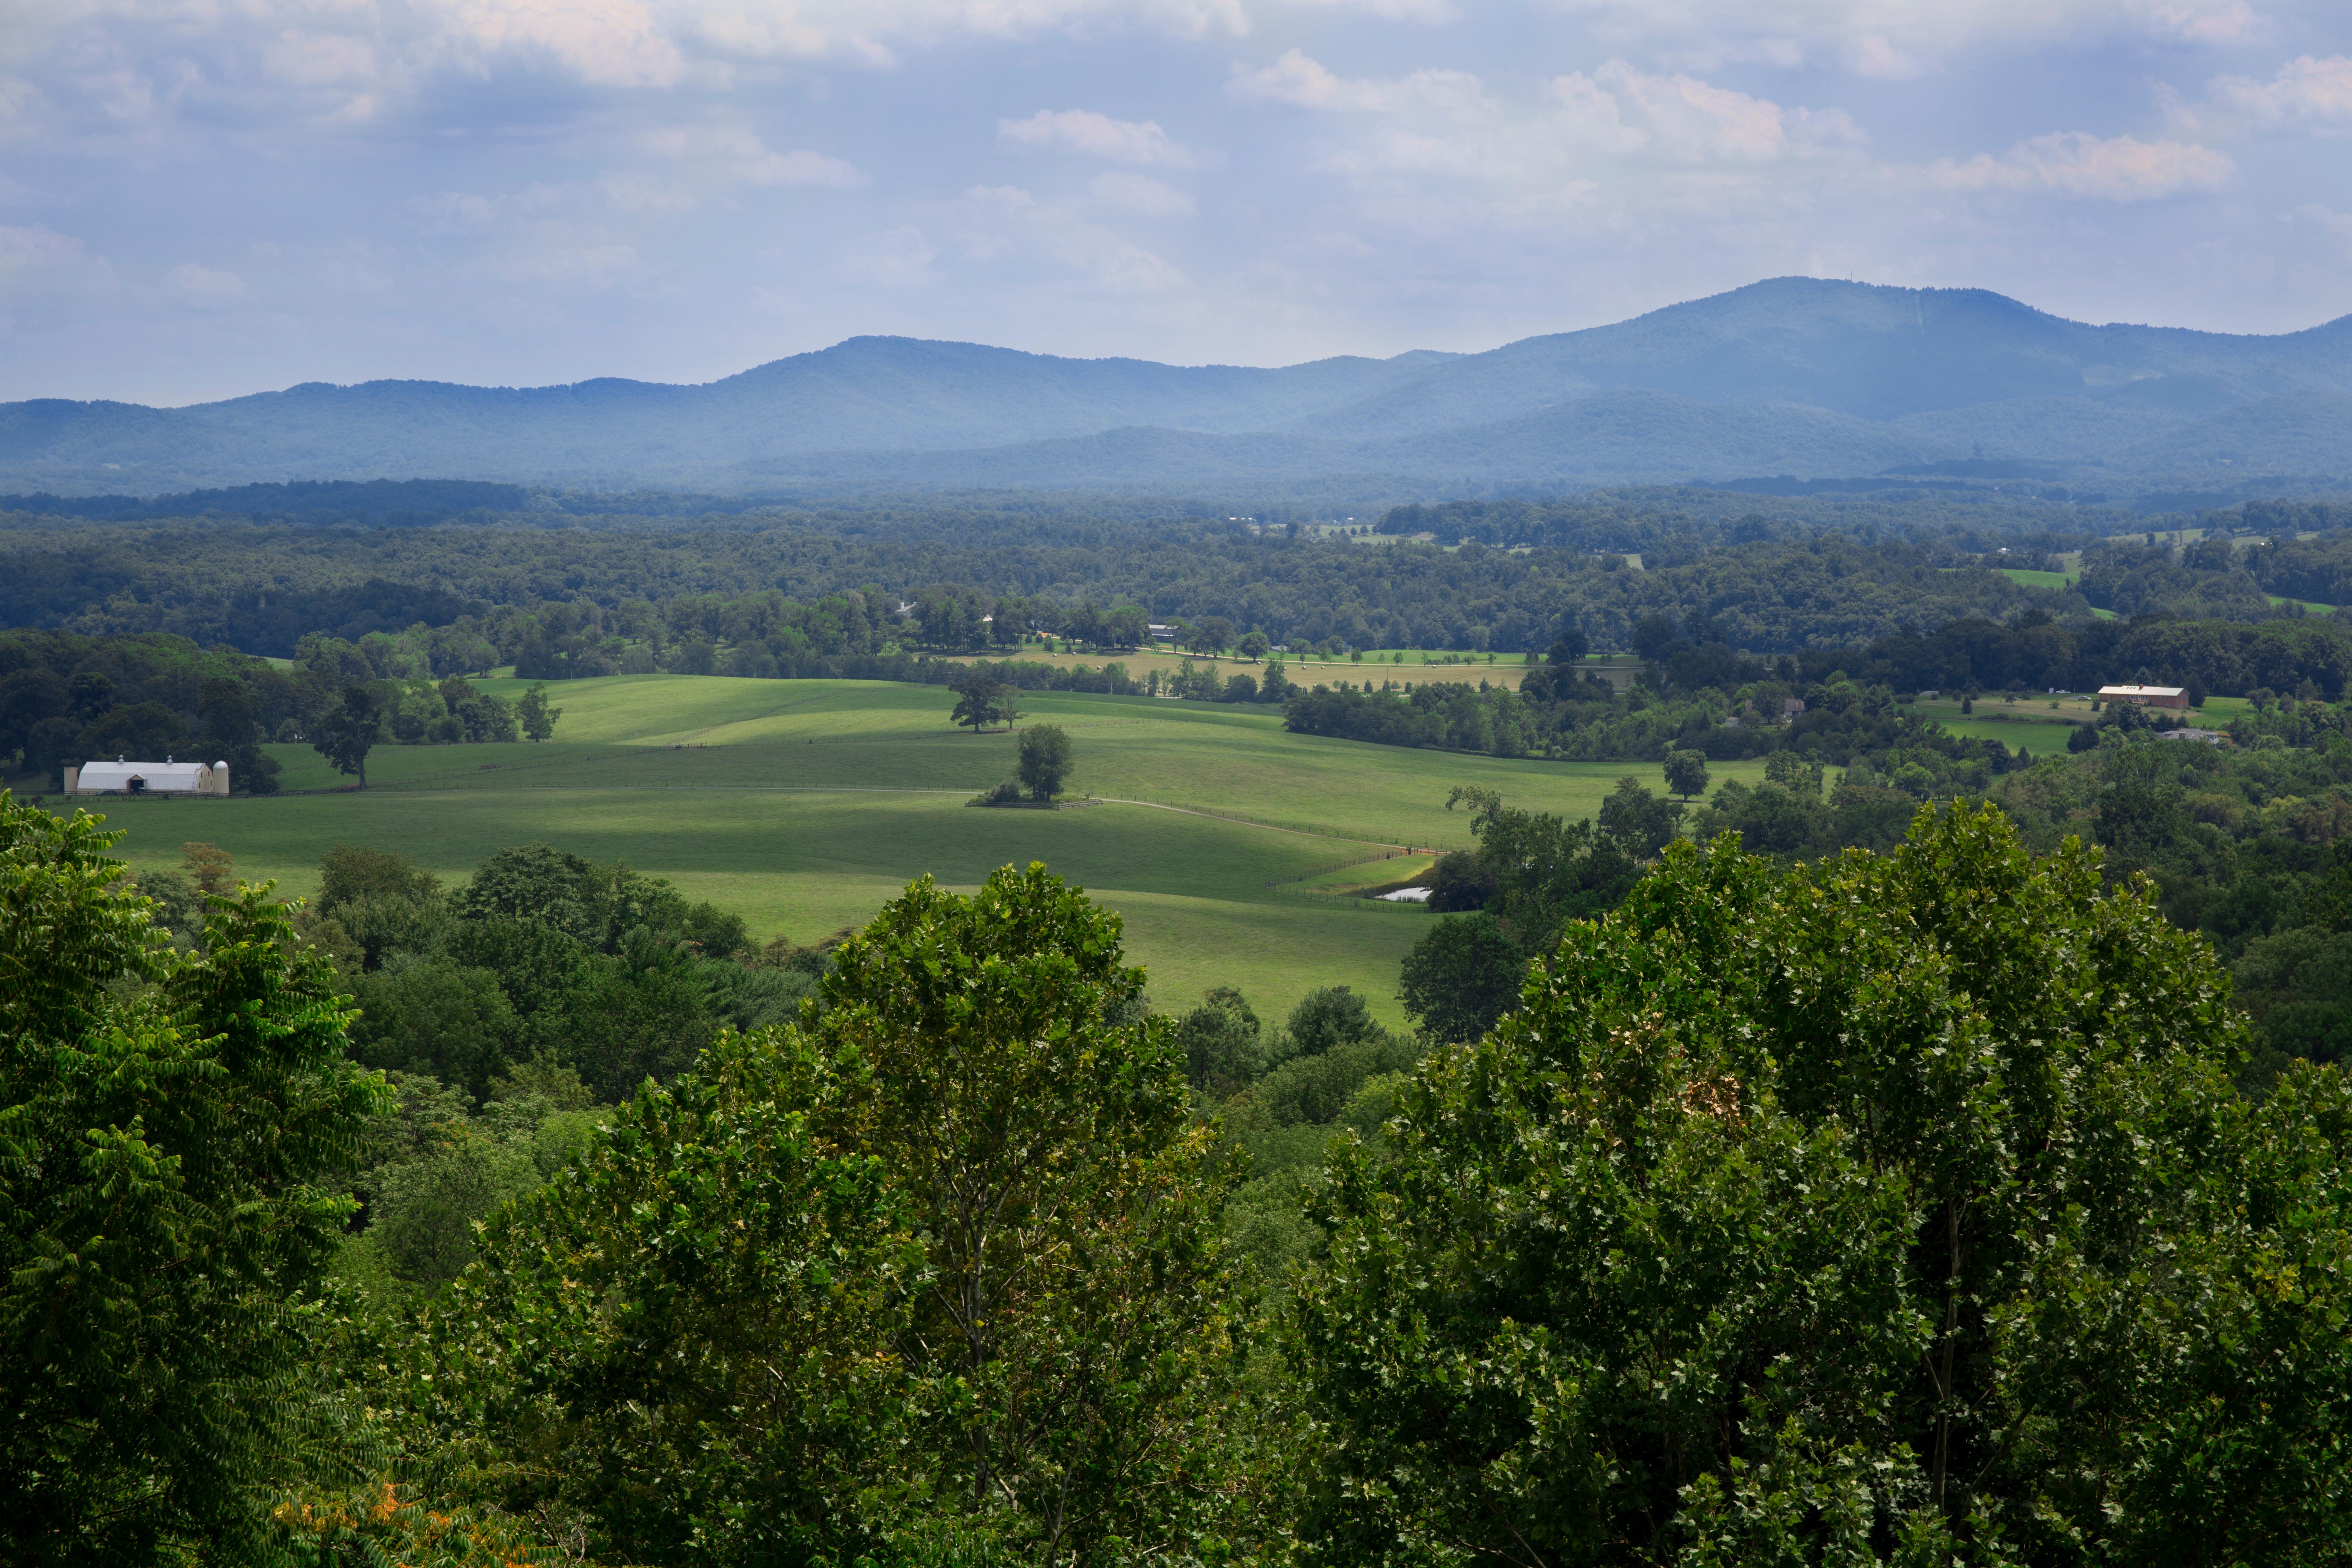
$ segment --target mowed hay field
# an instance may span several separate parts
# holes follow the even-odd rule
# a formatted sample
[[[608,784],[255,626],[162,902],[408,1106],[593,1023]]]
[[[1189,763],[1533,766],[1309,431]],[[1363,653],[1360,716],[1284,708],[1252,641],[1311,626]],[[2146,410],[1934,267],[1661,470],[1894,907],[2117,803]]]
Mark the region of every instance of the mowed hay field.
[[[244,878],[275,877],[289,894],[315,889],[320,854],[340,842],[396,850],[456,880],[497,849],[536,840],[674,879],[688,894],[743,913],[756,933],[807,942],[864,921],[918,874],[968,889],[1000,865],[1041,860],[1125,918],[1130,958],[1149,969],[1157,1005],[1181,1008],[1213,984],[1232,984],[1277,1014],[1318,984],[1350,984],[1393,1020],[1398,964],[1433,917],[1424,912],[1268,885],[1307,881],[1335,890],[1394,881],[1428,864],[1426,855],[1335,875],[1341,863],[1402,847],[1466,847],[1468,820],[1443,805],[1455,784],[1487,785],[1515,805],[1585,817],[1624,774],[1663,788],[1656,764],[1539,763],[1415,751],[1286,733],[1278,711],[1134,698],[1036,693],[1024,700],[1023,722],[1056,722],[1072,735],[1076,764],[1070,786],[1097,803],[1055,811],[969,808],[970,795],[1013,773],[1017,736],[952,730],[945,689],[890,683],[640,676],[562,683],[549,689],[563,711],[555,741],[540,745],[379,747],[369,757],[369,791],[309,795],[346,783],[306,746],[279,747],[284,795],[217,801],[101,802],[133,866],[176,866],[184,840],[209,840],[232,853]],[[1716,779],[1760,777],[1761,763],[1724,763]],[[483,683],[511,698],[518,684]]]

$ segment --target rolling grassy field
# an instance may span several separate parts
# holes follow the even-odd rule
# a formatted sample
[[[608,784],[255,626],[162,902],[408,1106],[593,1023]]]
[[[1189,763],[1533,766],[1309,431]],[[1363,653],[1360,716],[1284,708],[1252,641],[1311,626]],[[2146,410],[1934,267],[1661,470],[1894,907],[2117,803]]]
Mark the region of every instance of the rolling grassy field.
[[[1097,803],[1055,812],[971,809],[968,797],[1013,773],[1016,736],[951,731],[945,690],[892,683],[759,680],[654,675],[562,683],[558,739],[543,744],[377,748],[369,758],[370,790],[317,794],[345,784],[307,746],[277,747],[286,795],[221,801],[106,801],[111,825],[130,829],[121,851],[135,866],[176,866],[184,840],[208,840],[233,853],[243,877],[275,877],[289,893],[314,889],[319,855],[339,842],[394,849],[454,879],[501,847],[540,839],[600,860],[622,860],[746,916],[756,932],[805,942],[865,920],[917,874],[967,889],[1000,864],[1041,859],[1125,917],[1131,959],[1146,966],[1160,1005],[1182,1006],[1212,984],[1237,984],[1257,1007],[1281,1012],[1318,984],[1349,983],[1394,1021],[1396,966],[1432,916],[1342,896],[1411,876],[1429,857],[1341,866],[1390,849],[1467,847],[1467,818],[1443,806],[1453,784],[1485,784],[1517,805],[1585,817],[1625,774],[1662,788],[1656,765],[1509,761],[1286,734],[1276,712],[1229,706],[1072,694],[1031,694],[1024,721],[1061,724],[1076,745],[1074,788]],[[1760,778],[1761,763],[1715,764],[1717,780]],[[520,683],[484,683],[511,697]]]

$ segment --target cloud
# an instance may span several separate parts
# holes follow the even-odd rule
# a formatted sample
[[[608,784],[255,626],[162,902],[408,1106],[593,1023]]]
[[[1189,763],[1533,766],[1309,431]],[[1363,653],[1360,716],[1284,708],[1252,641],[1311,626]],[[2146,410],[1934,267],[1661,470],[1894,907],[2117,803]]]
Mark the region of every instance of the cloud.
[[[1591,188],[1588,174],[1604,164],[1748,167],[1805,159],[1862,145],[1867,139],[1845,112],[1787,107],[1681,73],[1649,74],[1621,59],[1550,79],[1537,104],[1507,102],[1465,72],[1428,70],[1389,80],[1344,79],[1295,48],[1262,70],[1235,69],[1227,89],[1238,98],[1290,104],[1375,121],[1370,132],[1326,157],[1328,168],[1361,176],[1418,173],[1490,182],[1556,184],[1567,177],[1580,194]]]
[[[929,286],[940,279],[933,267],[940,253],[938,247],[918,226],[903,226],[866,237],[844,257],[838,269],[843,279],[857,286],[898,289]]]
[[[2036,192],[2091,199],[2125,202],[2155,199],[2220,189],[2234,176],[2237,165],[2227,155],[2199,144],[2172,141],[2143,142],[2129,136],[2104,139],[2083,132],[2064,132],[2040,137],[2018,144],[1998,158],[1981,153],[1963,163],[1942,159],[1928,172],[1933,184],[1952,190]]]
[[[972,186],[944,216],[956,230],[957,243],[967,261],[1001,264],[1039,255],[1085,277],[1098,292],[1116,295],[1164,295],[1190,289],[1192,282],[1181,269],[1151,249],[1066,205],[1041,202],[1020,186]]]
[[[640,0],[436,0],[419,7],[438,24],[415,58],[419,64],[447,63],[461,71],[484,78],[510,64],[551,69],[590,85],[627,88],[662,88],[677,85],[688,66],[669,22]]]
[[[2246,0],[1806,0],[1762,5],[1750,0],[1554,0],[1560,8],[1588,17],[1601,38],[1618,45],[1657,44],[1698,69],[1727,60],[1760,60],[1790,67],[1807,62],[1834,63],[1860,76],[1905,80],[1969,50],[2020,51],[2054,44],[2087,44],[2113,37],[2153,38],[2210,46],[2244,42],[2261,32],[2262,17]]]
[[[866,184],[866,173],[846,161],[807,150],[771,153],[756,134],[738,125],[663,126],[645,132],[638,140],[644,150],[656,157],[695,163],[721,179],[752,184],[850,188]]]
[[[1678,73],[1670,76],[1642,73],[1621,60],[1612,60],[1589,79],[1572,76],[1556,80],[1553,92],[1564,102],[1597,104],[1603,96],[1612,102],[1620,123],[1633,127],[1643,148],[1678,163],[1771,163],[1810,147],[1858,144],[1866,139],[1844,111],[1791,109]]]
[[[22,226],[0,226],[0,283],[24,273],[79,267],[84,259],[84,248],[80,239],[58,233],[38,223]]]
[[[2285,64],[2268,83],[2242,76],[2220,76],[2210,84],[2207,107],[2201,111],[2189,111],[2184,121],[2190,125],[2207,124],[2218,114],[2251,129],[2352,127],[2352,58],[2341,55],[2320,58],[2306,54]]]
[[[235,303],[247,297],[249,290],[244,280],[234,273],[208,268],[192,262],[176,266],[165,277],[166,292],[184,302],[203,307],[211,307]]]
[[[999,121],[998,132],[1002,139],[1031,146],[1065,149],[1111,161],[1142,165],[1178,168],[1194,168],[1200,160],[1190,150],[1173,142],[1157,122],[1119,121],[1094,111],[1073,110],[1056,111],[1042,110],[1025,119]]]
[[[111,268],[104,258],[89,256],[82,240],[37,222],[22,226],[0,225],[0,307],[32,300],[118,299]]]
[[[908,48],[942,49],[974,41],[1139,30],[1186,37],[1247,37],[1252,24],[1243,0],[18,0],[0,35],[0,136],[31,136],[99,151],[164,148],[180,156],[231,128],[380,132],[445,106],[453,91],[496,121],[537,122],[551,82],[593,94],[723,91],[780,62],[835,62],[887,68]],[[536,90],[501,99],[472,91],[484,83],[534,78]],[[1382,11],[1426,12],[1427,0],[1338,0]]]
[[[2294,229],[2306,235],[2317,235],[2321,247],[2331,260],[2338,262],[2352,260],[2352,213],[2339,213],[2321,204],[2312,203],[2299,206],[2285,216],[2285,222]]]
[[[540,232],[501,247],[477,264],[485,274],[507,282],[566,284],[593,290],[608,287],[638,268],[639,256],[633,246],[591,237],[576,237],[562,226],[550,225]]]
[[[1448,0],[1291,0],[1291,4],[1304,8],[1325,9],[1360,9],[1386,19],[1437,24],[1457,20],[1460,14]]]
[[[1095,175],[1088,184],[1089,195],[1098,205],[1146,216],[1163,217],[1192,216],[1198,212],[1194,197],[1148,176],[1127,172],[1107,172]]]
[[[1396,79],[1343,79],[1294,47],[1271,65],[1254,71],[1236,64],[1227,85],[1228,93],[1235,98],[1284,103],[1310,109],[1368,113],[1392,113],[1412,110],[1464,110],[1483,106],[1485,90],[1477,76],[1456,70],[1422,70]]]

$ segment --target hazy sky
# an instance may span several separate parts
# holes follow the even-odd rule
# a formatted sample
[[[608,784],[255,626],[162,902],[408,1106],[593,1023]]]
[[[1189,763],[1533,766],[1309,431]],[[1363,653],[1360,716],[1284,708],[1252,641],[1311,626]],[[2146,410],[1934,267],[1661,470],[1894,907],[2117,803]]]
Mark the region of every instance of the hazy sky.
[[[188,402],[295,384],[394,376],[534,384],[610,375],[699,382],[863,332],[965,339],[1056,353],[1256,363],[1420,348],[1480,349],[1789,273],[1997,289],[2074,318],[2274,332],[2352,312],[2352,4],[2345,0],[0,0],[0,395]]]

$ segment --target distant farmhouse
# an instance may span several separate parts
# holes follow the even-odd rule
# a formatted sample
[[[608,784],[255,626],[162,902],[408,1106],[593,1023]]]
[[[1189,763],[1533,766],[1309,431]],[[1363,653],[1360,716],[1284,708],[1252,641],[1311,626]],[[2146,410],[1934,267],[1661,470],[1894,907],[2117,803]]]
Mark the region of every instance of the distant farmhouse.
[[[2168,709],[2186,709],[2191,706],[2185,688],[2136,685],[2114,685],[2100,688],[2096,695],[2101,701],[2118,701]]]
[[[179,763],[169,755],[161,763],[131,761],[120,756],[113,762],[91,761],[79,767],[68,763],[63,772],[66,795],[229,795],[230,788],[229,768],[225,760],[214,763]]]

